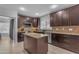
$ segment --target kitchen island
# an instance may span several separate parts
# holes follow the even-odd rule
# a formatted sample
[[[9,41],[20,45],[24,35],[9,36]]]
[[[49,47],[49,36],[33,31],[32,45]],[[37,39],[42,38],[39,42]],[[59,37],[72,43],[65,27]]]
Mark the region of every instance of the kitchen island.
[[[45,34],[36,33],[32,33],[28,32],[30,33],[24,33],[24,49],[28,51],[29,53],[38,54],[42,54],[43,53],[44,54],[48,52],[48,36]]]

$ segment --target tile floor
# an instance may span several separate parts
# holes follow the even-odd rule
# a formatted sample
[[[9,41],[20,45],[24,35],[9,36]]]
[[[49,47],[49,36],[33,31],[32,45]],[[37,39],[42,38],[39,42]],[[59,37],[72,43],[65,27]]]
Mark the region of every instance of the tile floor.
[[[0,40],[0,54],[28,54],[27,51],[24,50],[23,46],[23,42],[18,43],[14,44],[13,43],[10,39],[9,36],[5,36],[3,34]],[[48,44],[48,54],[76,54],[74,53],[69,51],[55,46]]]

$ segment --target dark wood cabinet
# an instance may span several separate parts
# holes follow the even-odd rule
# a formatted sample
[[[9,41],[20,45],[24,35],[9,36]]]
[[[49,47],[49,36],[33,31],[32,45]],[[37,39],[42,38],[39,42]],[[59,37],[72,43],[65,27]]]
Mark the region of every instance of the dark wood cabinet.
[[[24,41],[24,37],[23,32],[18,32],[18,40],[16,41],[20,42]]]
[[[79,46],[78,48],[79,44],[79,36],[71,35],[66,35],[62,34],[52,34],[52,44],[58,47],[66,49],[76,53],[79,53]],[[54,39],[53,36],[53,35],[54,35]]]
[[[54,20],[53,19],[54,17],[52,13],[50,15],[50,25],[51,27],[54,26]]]
[[[50,25],[53,26],[68,26],[69,24],[69,18],[68,11],[67,10],[63,10],[55,13],[50,14]]]
[[[69,14],[70,24],[71,26],[75,25],[79,25],[79,5],[69,8]]]
[[[62,11],[60,11],[56,13],[56,17],[55,22],[56,26],[62,26]]]
[[[51,26],[56,26],[55,21],[56,23],[56,14],[54,13],[52,14],[51,12],[50,17],[50,26],[53,27]]]
[[[70,24],[69,21],[70,23],[69,16],[69,9],[66,9],[62,11],[62,26],[70,26]]]
[[[38,27],[39,25],[39,21],[40,23],[39,18],[33,18],[32,21],[32,26],[34,27]]]
[[[18,28],[25,25],[23,24],[27,22],[28,22],[32,24],[33,27],[38,27],[40,23],[40,18],[38,17],[32,17],[26,16],[18,15]]]
[[[24,49],[28,51],[29,53],[36,54],[46,54],[48,51],[48,37],[46,36],[39,38],[32,37],[28,35],[24,35]]]
[[[79,5],[77,5],[66,9],[64,9],[60,11],[53,13],[50,14],[50,26],[78,26],[79,24]]]
[[[25,17],[23,16],[18,16],[18,28],[19,28],[24,25],[24,23]]]

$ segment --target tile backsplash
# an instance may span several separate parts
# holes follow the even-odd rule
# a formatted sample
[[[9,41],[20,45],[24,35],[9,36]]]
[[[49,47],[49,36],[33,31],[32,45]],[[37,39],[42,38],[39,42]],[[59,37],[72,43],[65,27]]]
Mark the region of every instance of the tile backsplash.
[[[52,31],[63,32],[68,32],[79,33],[79,26],[58,26],[51,28],[54,30]]]

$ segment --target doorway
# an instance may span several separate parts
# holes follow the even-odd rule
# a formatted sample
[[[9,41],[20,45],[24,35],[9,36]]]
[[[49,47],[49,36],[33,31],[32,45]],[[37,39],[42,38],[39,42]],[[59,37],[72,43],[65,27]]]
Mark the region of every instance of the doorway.
[[[13,43],[13,36],[14,24],[14,19],[10,17],[2,16],[0,16],[0,53],[10,53],[10,49]]]

